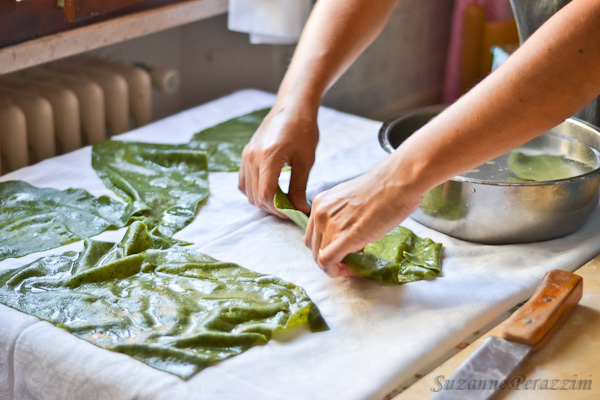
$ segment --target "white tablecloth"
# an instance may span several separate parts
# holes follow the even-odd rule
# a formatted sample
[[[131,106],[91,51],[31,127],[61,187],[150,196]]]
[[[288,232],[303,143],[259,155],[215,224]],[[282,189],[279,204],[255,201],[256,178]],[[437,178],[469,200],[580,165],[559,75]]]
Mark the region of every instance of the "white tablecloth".
[[[303,233],[292,223],[267,214],[248,204],[245,197],[237,191],[237,173],[210,173],[211,194],[195,220],[174,237],[195,243],[192,247],[219,259],[231,261],[258,272],[273,274],[303,287],[318,306],[331,329],[322,333],[294,332],[202,371],[188,381],[154,369],[125,355],[104,350],[36,318],[0,305],[0,399],[169,399],[377,399],[406,382],[464,339],[530,295],[545,272],[554,268],[573,270],[600,252],[600,242],[596,236],[600,223],[600,213],[596,212],[581,229],[566,238],[540,243],[522,245],[486,246],[457,240],[424,227],[409,219],[402,223],[420,236],[429,237],[444,244],[443,276],[432,281],[421,281],[394,288],[352,278],[332,279],[322,273],[303,244]],[[380,123],[322,108],[319,117],[321,136],[316,163],[309,180],[309,195],[313,195],[329,184],[361,173],[385,157],[376,140]],[[179,144],[188,141],[193,133],[228,119],[272,104],[274,95],[247,89],[122,135],[125,139]],[[90,147],[2,176],[0,180],[21,179],[38,186],[55,188],[82,187],[97,195],[112,194],[99,180],[90,165]],[[0,262],[0,270],[24,265],[44,255],[82,249],[82,243],[78,242],[54,250]],[[116,241],[124,234],[124,229],[102,233],[97,239]]]

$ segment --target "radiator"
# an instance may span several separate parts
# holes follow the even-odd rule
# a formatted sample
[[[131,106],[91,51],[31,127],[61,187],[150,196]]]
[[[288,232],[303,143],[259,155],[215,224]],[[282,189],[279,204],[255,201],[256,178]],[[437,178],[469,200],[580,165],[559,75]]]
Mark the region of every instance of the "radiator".
[[[151,122],[152,118],[152,78],[150,72],[143,68],[95,58],[80,58],[58,62],[0,77],[0,175],[8,172],[81,147],[95,143]]]

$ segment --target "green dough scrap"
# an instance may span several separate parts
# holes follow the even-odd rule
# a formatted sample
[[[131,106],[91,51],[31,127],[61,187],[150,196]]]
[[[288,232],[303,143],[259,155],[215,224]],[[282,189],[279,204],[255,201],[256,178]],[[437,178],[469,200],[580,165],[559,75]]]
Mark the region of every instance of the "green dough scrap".
[[[185,145],[173,145],[109,140],[95,144],[92,150],[92,165],[106,186],[128,202],[133,202],[137,217],[143,220],[155,234],[169,238],[190,223],[195,217],[198,204],[209,196],[207,160],[205,151],[191,149]]]
[[[196,148],[207,152],[209,171],[238,171],[240,167],[242,151],[260,125],[270,109],[266,108],[241,116],[232,119],[197,133],[193,136],[188,145],[193,148]]]
[[[135,221],[119,244],[86,240],[84,251],[44,257],[24,267],[0,272],[0,303],[38,317],[100,347],[127,354],[153,367],[186,379],[206,367],[268,341],[275,332],[306,324],[313,331],[328,330],[327,326],[317,308],[302,288],[273,276],[256,273],[236,264],[219,261],[206,255],[169,244],[150,235],[145,224]]]
[[[518,179],[525,181],[546,181],[564,179],[584,174],[593,170],[593,167],[567,158],[562,156],[547,154],[531,155],[527,155],[521,152],[513,152],[508,159],[508,166]]]
[[[392,284],[401,284],[421,280],[430,280],[441,275],[441,256],[442,244],[433,242],[430,238],[421,238],[405,227],[398,226],[379,240],[365,246],[364,251],[347,255],[342,262],[360,273],[358,277],[365,277]]]
[[[35,252],[52,249],[78,240],[96,235],[108,229],[125,227],[134,211],[133,205],[116,201],[107,196],[95,197],[83,189],[75,189],[59,190],[51,188],[39,188],[22,181],[7,181],[0,183],[0,260],[13,257],[18,257]]]
[[[385,284],[401,284],[421,280],[430,280],[441,275],[441,259],[442,243],[436,243],[428,238],[420,238],[407,228],[399,226],[377,241],[367,245],[363,251],[349,254],[341,261],[356,272],[358,277],[373,279]],[[295,209],[285,193],[279,187],[274,198],[274,204],[277,210],[281,212],[306,231],[308,218],[304,213]]]
[[[462,193],[462,182],[448,181],[433,188],[426,193],[420,205],[420,209],[427,214],[439,219],[450,220],[459,220],[466,214],[466,208]]]
[[[306,230],[308,222],[308,216],[302,212],[296,209],[291,202],[286,194],[278,187],[276,193],[274,197],[274,204],[276,209],[285,215],[297,225],[304,230]]]

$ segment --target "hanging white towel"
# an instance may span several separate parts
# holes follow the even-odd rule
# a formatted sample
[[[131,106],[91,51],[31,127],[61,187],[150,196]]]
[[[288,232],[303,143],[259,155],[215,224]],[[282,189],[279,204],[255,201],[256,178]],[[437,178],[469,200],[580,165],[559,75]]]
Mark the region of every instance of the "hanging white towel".
[[[297,42],[313,5],[312,0],[229,0],[228,28],[233,31],[249,33],[250,37],[250,42],[254,44],[292,44]]]

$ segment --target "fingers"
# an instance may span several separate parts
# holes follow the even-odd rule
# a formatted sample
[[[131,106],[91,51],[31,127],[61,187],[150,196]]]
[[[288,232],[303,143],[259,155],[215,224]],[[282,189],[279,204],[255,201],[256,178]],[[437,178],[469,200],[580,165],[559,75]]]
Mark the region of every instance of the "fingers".
[[[280,172],[286,163],[283,159],[276,161],[266,159],[261,161],[253,154],[252,150],[245,150],[243,155],[238,178],[238,189],[246,195],[250,203],[272,214],[285,218],[288,218],[278,211],[273,204],[273,199],[278,186]],[[306,186],[311,167],[314,160],[314,156],[306,163],[299,163],[293,166],[292,171],[288,196],[296,208],[308,215],[310,211],[306,198]]]
[[[318,252],[317,263],[326,271],[333,271],[338,276],[347,275],[351,274],[351,269],[342,263],[341,262],[346,255],[352,252],[360,250],[360,248],[355,248],[353,245],[353,239],[346,237],[339,237],[339,238],[330,243]]]
[[[238,174],[238,190],[242,192],[245,196],[246,194],[246,189],[245,168],[245,164],[242,160]]]
[[[263,163],[262,170],[260,165],[250,150],[245,150],[243,155],[238,178],[238,189],[244,193],[247,197],[249,202],[270,213],[278,216],[282,218],[288,218],[284,215],[275,209],[273,201],[276,190],[278,186],[278,180],[281,169],[284,165],[284,161],[276,162]]]
[[[323,237],[323,229],[327,224],[327,215],[321,212],[320,204],[322,196],[320,193],[313,201],[313,211],[309,218],[305,235],[305,245],[312,250],[313,259],[317,262],[318,266],[327,274],[333,277],[337,276],[337,272],[335,268],[330,268],[331,264],[323,264],[319,261],[322,257],[323,251],[322,247]]]
[[[332,277],[342,276],[343,272],[335,262],[330,262],[329,258],[324,258],[324,242],[323,229],[327,223],[327,218],[323,213],[318,212],[316,213],[312,213],[309,219],[305,235],[305,245],[312,250],[313,259],[317,262],[318,266],[328,275]],[[313,205],[318,209],[318,205],[321,197],[317,196],[314,201]]]
[[[288,218],[278,211],[276,209],[274,205],[274,196],[278,186],[278,181],[281,170],[285,163],[282,161],[274,163],[268,163],[263,169],[256,172],[254,176],[256,183],[253,196],[254,204],[260,208],[272,214],[285,218]]]
[[[238,188],[241,191],[248,197],[248,203],[255,204],[254,195],[256,189],[255,189],[257,182],[251,178],[254,175],[253,170],[255,169],[254,165],[250,162],[246,162],[242,161],[240,168],[238,179],[239,179]]]
[[[311,237],[311,242],[309,248],[311,248],[312,249],[313,257],[316,261],[320,257],[322,250],[321,251],[322,234],[320,230],[316,229],[313,233]]]
[[[306,214],[311,212],[306,199],[306,188],[311,166],[314,160],[310,160],[310,165],[305,165],[298,163],[294,164],[292,169],[289,189],[288,193],[288,197],[295,208]]]
[[[305,245],[311,249],[315,260],[321,269],[331,277],[349,276],[356,275],[353,270],[341,262],[347,254],[363,249],[365,244],[362,235],[358,234],[353,223],[348,223],[342,215],[342,210],[339,206],[337,197],[328,191],[316,196],[313,202],[313,208],[307,226],[305,237]]]
[[[314,216],[312,215],[311,215],[308,220],[307,227],[305,233],[305,246],[312,250],[314,248],[319,249],[320,247],[320,243],[317,243],[313,244],[314,221]],[[315,258],[316,259],[314,251],[313,252],[313,258]]]
[[[252,180],[250,179],[249,170],[251,163],[252,158],[253,158],[248,145],[247,145],[242,152],[242,156],[239,170],[238,175],[238,188],[244,195],[248,196],[248,189],[251,185]]]
[[[361,250],[362,246],[356,245],[343,229],[334,229],[331,219],[337,214],[335,207],[327,207],[327,201],[322,201],[322,194],[316,197],[313,204],[315,210],[309,219],[305,236],[305,245],[311,249],[315,260],[321,269],[331,277],[350,276],[355,274],[349,267],[340,262],[351,251]],[[285,217],[274,208],[273,197],[277,187],[278,178],[281,167],[265,169],[262,172],[251,164],[243,164],[240,169],[239,184],[239,189],[247,195],[249,202],[273,214]],[[305,195],[306,182],[308,178],[309,168],[305,169],[295,169],[300,172],[294,175],[292,169],[292,178],[290,182],[290,199],[294,198],[296,207],[300,209],[299,204],[303,203],[308,211]],[[333,242],[327,230],[337,232],[339,236]]]
[[[302,108],[301,113],[294,107],[274,107],[263,121],[242,153],[242,160],[239,177],[238,187],[248,198],[249,202],[273,214],[286,218],[276,210],[273,203],[273,198],[277,188],[279,175],[283,166],[287,163],[292,167],[292,178],[290,182],[290,201],[301,211],[308,213],[309,208],[305,198],[305,191],[310,169],[314,161],[315,151],[318,141],[318,127],[316,123],[316,113],[308,112]]]
[[[356,276],[357,274],[358,273],[345,264],[340,262],[340,263],[337,264],[340,274],[340,276]]]

